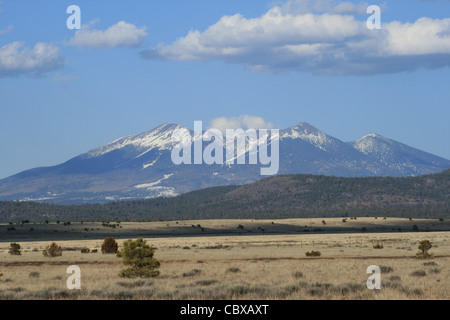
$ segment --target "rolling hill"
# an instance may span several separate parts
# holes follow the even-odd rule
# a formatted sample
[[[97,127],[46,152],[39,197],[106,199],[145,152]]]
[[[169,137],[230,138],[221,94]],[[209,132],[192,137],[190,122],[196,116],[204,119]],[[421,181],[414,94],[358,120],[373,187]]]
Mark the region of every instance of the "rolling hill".
[[[450,218],[450,169],[440,173],[415,177],[372,177],[354,178],[334,177],[319,175],[283,175],[266,178],[250,184],[214,187],[186,193],[175,197],[162,197],[153,199],[112,202],[103,204],[69,205],[64,206],[44,203],[8,201],[0,202],[0,221],[19,221],[25,219],[36,221],[53,220],[68,221],[72,220],[99,221],[108,220],[135,221],[191,219],[236,218],[249,219],[317,217],[350,217],[355,216],[443,218]]]

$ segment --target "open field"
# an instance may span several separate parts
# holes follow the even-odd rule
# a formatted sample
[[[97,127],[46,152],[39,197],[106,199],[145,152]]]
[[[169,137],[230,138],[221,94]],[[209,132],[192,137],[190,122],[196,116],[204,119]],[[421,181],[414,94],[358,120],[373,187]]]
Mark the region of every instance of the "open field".
[[[0,242],[62,240],[103,239],[107,236],[113,236],[117,239],[163,237],[217,236],[226,235],[245,235],[249,236],[262,235],[316,234],[369,233],[394,233],[411,232],[416,230],[423,231],[450,231],[450,220],[428,219],[376,218],[362,217],[364,218],[345,218],[345,223],[342,218],[313,218],[270,220],[231,219],[215,220],[190,220],[143,222],[127,222],[105,221],[105,223],[97,222],[72,222],[28,223],[0,224]]]
[[[14,225],[16,231],[6,231],[12,225],[0,225],[0,262],[0,299],[263,299],[450,299],[450,230],[448,221],[425,220],[357,218],[344,222],[340,219],[324,219],[256,220],[221,220],[121,223],[114,228],[100,223],[42,224]],[[156,248],[155,256],[161,263],[160,276],[150,279],[121,279],[117,274],[123,266],[121,258],[99,252],[104,238],[112,234],[121,246],[125,239],[143,237]],[[382,290],[368,290],[366,268],[371,265],[379,265],[382,271]],[[81,267],[82,290],[67,290],[67,268],[70,264]],[[434,260],[416,260],[417,242],[426,239],[431,240]],[[64,249],[62,257],[51,258],[43,257],[42,250],[52,241],[56,241]],[[8,253],[10,242],[18,242],[22,248],[22,256],[13,256]],[[306,257],[305,253],[313,250],[322,252],[320,257]],[[98,249],[99,253],[80,253],[82,247]],[[420,230],[442,230],[433,232],[411,232],[414,225]],[[374,249],[375,244],[383,245],[383,249]],[[357,231],[366,228],[365,232]]]

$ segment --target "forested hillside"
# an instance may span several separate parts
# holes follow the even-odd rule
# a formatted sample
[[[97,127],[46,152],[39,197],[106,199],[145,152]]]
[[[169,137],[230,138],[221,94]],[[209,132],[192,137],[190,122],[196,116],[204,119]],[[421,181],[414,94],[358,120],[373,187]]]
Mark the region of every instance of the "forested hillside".
[[[444,218],[450,216],[450,169],[440,173],[416,177],[398,178],[382,177],[348,178],[308,175],[289,175],[270,177],[248,185],[238,186],[215,187],[192,192],[171,198],[161,198],[76,206],[62,206],[43,203],[6,201],[0,203],[0,220],[4,222],[25,220],[36,221],[54,220],[67,221],[93,220],[98,221],[111,220],[132,221],[182,219],[243,218],[264,218],[360,216],[425,217]]]

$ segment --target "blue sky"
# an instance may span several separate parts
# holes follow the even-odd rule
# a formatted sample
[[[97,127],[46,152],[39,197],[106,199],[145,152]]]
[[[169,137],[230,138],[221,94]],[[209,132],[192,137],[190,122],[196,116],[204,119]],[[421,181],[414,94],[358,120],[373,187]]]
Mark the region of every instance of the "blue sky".
[[[269,1],[256,0],[160,1],[45,1],[2,0],[0,6],[0,179],[33,167],[55,165],[120,137],[149,130],[165,122],[176,123],[192,128],[196,119],[207,124],[220,117],[232,118],[247,115],[259,117],[281,129],[304,121],[343,141],[351,141],[373,132],[449,159],[450,115],[450,1],[401,0],[377,2],[319,0]],[[381,30],[372,30],[362,27],[369,16],[364,10],[372,3],[382,8]],[[68,30],[66,8],[73,4],[80,6],[82,30]]]

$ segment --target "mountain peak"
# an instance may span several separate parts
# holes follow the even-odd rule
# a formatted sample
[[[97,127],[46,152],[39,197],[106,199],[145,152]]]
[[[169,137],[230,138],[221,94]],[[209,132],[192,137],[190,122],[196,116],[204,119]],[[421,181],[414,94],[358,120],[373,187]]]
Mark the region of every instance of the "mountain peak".
[[[320,131],[320,130],[310,124],[306,122],[301,122],[289,128],[290,129],[297,130],[297,131],[301,130],[305,132],[307,131],[311,132],[315,132]]]
[[[370,138],[378,138],[384,140],[391,140],[383,136],[373,132],[372,132],[368,134],[359,139],[358,141]]]
[[[323,132],[315,127],[306,122],[301,122],[294,126],[288,128],[282,131],[280,135],[280,139],[301,139],[308,142],[312,144],[316,147],[322,150],[326,151],[333,143],[332,139]]]
[[[165,123],[147,132],[157,131],[161,132],[166,131],[172,131],[178,128],[183,127],[181,125],[172,123]]]
[[[0,181],[0,200],[28,200],[67,203],[103,202],[112,200],[141,199],[160,196],[169,196],[212,186],[249,183],[261,179],[260,171],[257,166],[249,165],[220,166],[203,164],[199,165],[175,165],[171,159],[171,153],[173,149],[172,134],[178,127],[192,131],[178,124],[164,123],[146,132],[121,138],[99,147],[54,167],[31,169]],[[280,131],[280,143],[279,154],[280,174],[296,174],[300,173],[342,176],[405,176],[426,174],[440,171],[450,168],[450,161],[426,153],[372,132],[359,140],[346,143],[325,133],[306,122],[301,122],[296,125]]]
[[[118,149],[122,149],[128,146],[132,146],[140,152],[149,150],[155,148],[162,150],[171,149],[172,145],[171,136],[173,131],[183,126],[176,124],[165,123],[148,131],[135,135],[124,137],[101,146],[88,152],[88,157],[94,157],[102,155]]]

